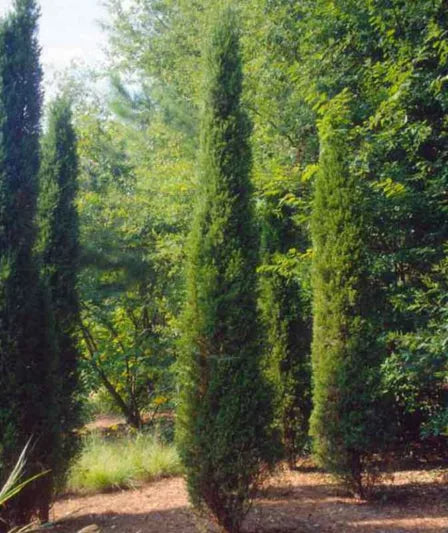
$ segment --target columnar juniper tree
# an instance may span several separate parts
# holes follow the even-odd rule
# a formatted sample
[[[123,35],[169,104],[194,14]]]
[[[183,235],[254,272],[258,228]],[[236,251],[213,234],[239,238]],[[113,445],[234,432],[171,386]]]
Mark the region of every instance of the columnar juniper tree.
[[[311,410],[310,358],[311,340],[311,324],[309,306],[296,272],[291,272],[287,265],[276,262],[276,255],[285,254],[291,249],[303,248],[305,240],[294,222],[288,209],[280,210],[276,204],[276,210],[271,205],[263,217],[262,250],[264,264],[261,269],[261,291],[260,306],[267,334],[266,345],[266,359],[267,373],[275,391],[275,407],[276,421],[281,431],[285,455],[291,467],[295,465],[308,440],[309,418]]]
[[[377,416],[378,349],[375,344],[374,309],[373,292],[369,286],[366,224],[364,195],[362,184],[349,166],[349,159],[355,140],[350,137],[350,124],[347,97],[343,95],[333,101],[320,124],[321,149],[320,169],[316,183],[312,227],[314,246],[313,268],[314,312],[314,333],[312,349],[314,380],[314,405],[311,421],[311,430],[316,454],[322,465],[345,481],[356,494],[363,496],[363,470],[366,460],[377,445],[383,422]]]
[[[272,421],[270,393],[260,370],[261,354],[256,306],[256,274],[258,239],[252,215],[250,178],[251,156],[249,145],[250,123],[241,105],[242,77],[238,25],[235,13],[229,8],[219,13],[219,21],[214,25],[206,55],[205,106],[202,125],[200,175],[197,210],[190,243],[187,307],[185,315],[185,343],[181,366],[181,395],[178,416],[178,436],[181,454],[186,470],[190,498],[197,509],[211,515],[227,532],[238,532],[247,509],[251,494],[265,468],[274,462],[275,448],[270,432]]]
[[[75,132],[72,123],[71,106],[66,98],[60,97],[53,102],[50,108],[48,131],[44,139],[40,177],[40,207],[42,256],[44,273],[50,293],[54,322],[55,341],[57,352],[58,394],[59,426],[60,436],[58,464],[58,474],[63,475],[65,468],[73,454],[75,442],[72,431],[79,425],[79,411],[77,397],[78,380],[77,365],[78,355],[76,333],[79,317],[79,307],[77,289],[77,278],[79,258],[79,238],[78,215],[75,203],[78,167]]]
[[[0,459],[3,476],[17,459],[17,454],[30,437],[34,436],[34,444],[29,451],[27,476],[52,466],[52,457],[57,424],[57,415],[53,400],[54,353],[50,337],[51,324],[45,293],[40,283],[38,268],[33,257],[33,249],[35,242],[35,218],[38,184],[40,120],[41,112],[41,72],[36,31],[39,12],[35,0],[14,0],[14,10],[1,22],[0,31],[0,434],[1,438]],[[43,520],[47,519],[51,488],[51,476],[45,476],[29,486],[12,503],[8,513],[9,519],[18,523],[25,522],[35,513]]]

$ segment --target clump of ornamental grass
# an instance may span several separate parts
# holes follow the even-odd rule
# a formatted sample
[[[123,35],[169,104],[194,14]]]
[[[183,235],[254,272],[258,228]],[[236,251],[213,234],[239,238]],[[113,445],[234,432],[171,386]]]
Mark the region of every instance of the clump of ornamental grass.
[[[85,492],[89,493],[128,488],[132,487],[140,483],[177,475],[181,473],[181,469],[178,455],[173,445],[164,443],[154,436],[147,434],[138,434],[137,436],[123,437],[111,440],[107,440],[96,435],[91,435],[85,439],[81,454],[71,469],[68,481],[68,490],[75,492]]]

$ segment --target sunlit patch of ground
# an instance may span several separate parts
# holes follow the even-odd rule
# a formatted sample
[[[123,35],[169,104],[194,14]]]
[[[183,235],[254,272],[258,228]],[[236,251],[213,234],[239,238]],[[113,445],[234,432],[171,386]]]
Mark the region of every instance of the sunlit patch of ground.
[[[354,532],[379,533],[448,533],[448,487],[445,481],[446,472],[439,470],[398,472],[382,486],[375,501],[367,503],[347,497],[329,476],[315,471],[296,471],[279,474],[268,483],[246,521],[245,530],[252,533],[268,532],[273,533],[295,532],[300,533],[350,533]],[[196,519],[189,507],[184,482],[179,478],[158,481],[133,490],[80,497],[68,497],[57,502],[53,511],[53,518],[59,522],[51,531],[63,533],[75,533],[87,525],[96,524],[101,532],[140,533],[192,533],[196,531]]]

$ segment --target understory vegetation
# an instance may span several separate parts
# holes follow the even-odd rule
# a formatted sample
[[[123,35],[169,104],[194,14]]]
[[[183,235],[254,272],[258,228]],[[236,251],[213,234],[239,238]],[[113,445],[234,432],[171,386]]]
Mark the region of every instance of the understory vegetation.
[[[70,469],[67,484],[67,489],[74,492],[87,493],[117,489],[134,488],[142,483],[181,474],[182,470],[178,454],[173,444],[165,443],[154,435],[142,433],[134,436],[119,436],[106,438],[94,434],[87,437],[83,440],[81,453]]]

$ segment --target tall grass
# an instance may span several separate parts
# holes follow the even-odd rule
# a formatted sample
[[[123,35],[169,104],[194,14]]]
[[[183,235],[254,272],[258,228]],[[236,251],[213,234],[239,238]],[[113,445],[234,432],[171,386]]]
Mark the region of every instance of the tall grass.
[[[135,437],[123,437],[112,440],[106,440],[98,436],[91,436],[86,438],[81,454],[71,470],[68,481],[68,490],[76,492],[97,492],[122,488],[130,488],[142,482],[177,475],[181,472],[179,457],[173,445],[163,443],[153,435],[140,434]]]

